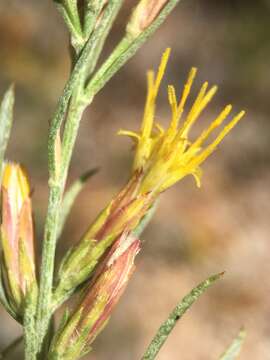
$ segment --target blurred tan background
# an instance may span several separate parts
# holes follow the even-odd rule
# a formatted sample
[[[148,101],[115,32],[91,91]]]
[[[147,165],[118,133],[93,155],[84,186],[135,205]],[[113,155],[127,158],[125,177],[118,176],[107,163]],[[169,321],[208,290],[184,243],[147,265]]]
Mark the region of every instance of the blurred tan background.
[[[131,146],[128,139],[116,137],[119,127],[137,129],[140,123],[145,93],[145,71],[151,67],[157,67],[162,51],[169,45],[173,50],[158,108],[160,117],[166,121],[168,110],[165,88],[167,82],[174,83],[179,90],[191,65],[199,66],[196,87],[204,80],[220,85],[220,91],[200,121],[205,124],[227,103],[233,103],[236,111],[245,108],[248,112],[246,119],[236,128],[204,166],[203,187],[197,190],[192,178],[187,178],[165,194],[155,217],[143,236],[144,247],[137,261],[137,270],[109,325],[94,344],[94,350],[88,358],[95,360],[132,360],[139,359],[154,333],[178,300],[199,282],[213,273],[225,270],[227,275],[200,299],[178,325],[159,355],[158,360],[215,360],[243,324],[248,329],[248,336],[240,359],[270,359],[270,165],[270,70],[270,2],[261,0],[184,0],[155,35],[108,85],[85,114],[72,163],[70,181],[88,169],[98,165],[101,170],[89,183],[77,201],[58,249],[58,258],[80,236],[93,218],[126,181],[132,159]],[[31,175],[34,192],[33,197],[38,237],[41,238],[47,197],[47,172],[46,143],[48,123],[69,72],[67,34],[61,19],[50,0],[8,0],[0,2],[0,89],[1,95],[11,81],[16,83],[15,123],[8,152],[9,159],[19,161],[26,165]],[[0,347],[4,348],[22,330],[1,310]],[[126,18],[135,1],[127,0],[106,47],[106,54],[121,36]],[[22,359],[19,348],[14,359]]]

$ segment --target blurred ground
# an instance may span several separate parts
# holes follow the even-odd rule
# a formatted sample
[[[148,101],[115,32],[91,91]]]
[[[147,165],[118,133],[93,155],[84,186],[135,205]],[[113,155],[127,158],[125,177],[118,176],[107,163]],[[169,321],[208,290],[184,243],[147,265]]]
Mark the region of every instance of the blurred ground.
[[[138,128],[142,112],[145,92],[145,73],[148,68],[157,66],[161,53],[169,45],[173,50],[166,80],[180,87],[190,67],[194,65],[200,68],[197,85],[206,79],[220,86],[220,91],[201,120],[206,121],[214,116],[223,105],[232,102],[236,111],[244,108],[248,110],[247,119],[236,128],[204,167],[203,186],[199,191],[190,177],[186,179],[164,195],[155,218],[143,236],[144,247],[137,262],[137,270],[109,325],[96,342],[89,359],[102,360],[112,359],[134,360],[139,358],[159,325],[179,299],[196,284],[213,273],[226,270],[226,276],[199,301],[178,325],[159,356],[160,360],[184,359],[215,360],[243,324],[248,329],[248,336],[241,359],[270,359],[270,305],[269,301],[270,283],[270,239],[270,190],[270,137],[269,106],[270,77],[268,69],[270,54],[270,3],[266,0],[249,1],[231,0],[183,0],[174,13],[150,41],[109,84],[85,114],[73,161],[70,179],[74,179],[85,170],[98,165],[102,170],[89,184],[76,203],[59,248],[59,256],[82,234],[90,221],[126,181],[132,157],[129,140],[115,136],[119,127]],[[34,201],[38,236],[42,234],[47,192],[46,145],[48,122],[69,71],[67,36],[62,22],[51,1],[11,0],[0,2],[0,88],[1,94],[10,82],[16,82],[16,118],[8,158],[22,162],[30,169],[34,191]],[[15,323],[1,310],[1,328],[0,347],[6,346],[20,331]],[[106,54],[121,35],[125,19],[134,1],[126,1],[126,5],[107,44]],[[164,85],[159,107],[160,115],[168,114]],[[21,359],[19,351],[14,358]]]

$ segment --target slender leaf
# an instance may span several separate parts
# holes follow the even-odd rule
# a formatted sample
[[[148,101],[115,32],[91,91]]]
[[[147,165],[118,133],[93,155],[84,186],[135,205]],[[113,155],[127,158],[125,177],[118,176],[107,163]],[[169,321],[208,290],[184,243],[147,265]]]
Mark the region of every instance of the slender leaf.
[[[158,199],[151,207],[146,214],[142,219],[138,225],[133,232],[133,233],[136,237],[140,237],[140,236],[149,223],[153,217],[156,211],[158,204]]]
[[[83,27],[85,37],[88,38],[96,25],[97,21],[98,18],[104,8],[105,5],[106,7],[107,0],[85,0],[84,5],[84,29]]]
[[[89,178],[96,174],[98,170],[99,169],[95,168],[88,171],[84,174],[72,184],[66,193],[63,200],[59,224],[58,233],[57,237],[59,238],[60,237],[64,227],[65,223],[73,205],[77,197],[83,188]]]
[[[237,336],[229,346],[226,350],[219,358],[219,360],[235,360],[237,359],[239,355],[244,341],[246,337],[246,332],[244,328],[241,328]]]
[[[15,100],[14,93],[14,86],[10,86],[10,88],[6,92],[0,105],[0,181],[1,181],[4,159],[4,158],[10,134],[13,121],[13,116],[14,98]],[[11,307],[6,296],[6,295],[2,280],[2,271],[0,267],[0,301],[7,311],[15,320],[19,321],[18,317]]]
[[[2,277],[3,279],[1,267],[0,268],[0,302],[8,313],[9,313],[10,316],[14,318],[17,322],[22,323],[22,319],[17,315],[10,305],[8,299],[7,299],[5,290],[3,284],[3,282]]]
[[[159,352],[162,346],[163,346],[171,332],[174,328],[176,324],[193,304],[209,287],[221,277],[225,273],[220,273],[212,276],[207,279],[194,288],[189,294],[184,297],[171,313],[168,318],[160,327],[155,336],[151,342],[141,360],[151,360],[155,359]]]
[[[85,91],[85,97],[91,99],[95,96],[112,77],[122,67],[153,34],[162,24],[173,10],[176,6],[181,0],[169,0],[157,17],[140,35],[134,38],[128,34],[126,34],[108,58],[102,65],[100,68],[89,82]]]
[[[49,132],[48,145],[48,156],[50,176],[53,180],[56,176],[57,162],[55,158],[55,145],[59,130],[66,116],[70,99],[73,94],[77,91],[77,87],[80,85],[81,77],[84,73],[92,59],[96,57],[96,52],[99,52],[100,42],[107,30],[108,26],[111,26],[112,18],[113,20],[120,9],[123,0],[111,0],[104,11],[103,20],[98,26],[86,42],[75,64],[71,74],[65,86],[62,94],[58,101],[57,107],[52,119]],[[85,102],[85,107],[91,103],[92,99],[87,98],[87,100],[81,98],[79,102],[80,106],[77,104],[78,109],[81,105],[81,102]]]
[[[6,92],[0,105],[0,178],[1,178],[4,159],[5,153],[10,135],[10,133],[13,121],[13,117],[14,95],[14,88],[15,87],[11,86],[10,87]]]

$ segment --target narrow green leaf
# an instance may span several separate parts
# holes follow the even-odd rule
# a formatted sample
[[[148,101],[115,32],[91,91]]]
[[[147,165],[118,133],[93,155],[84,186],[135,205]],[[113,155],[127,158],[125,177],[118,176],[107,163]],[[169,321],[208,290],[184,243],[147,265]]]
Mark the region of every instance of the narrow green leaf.
[[[13,121],[13,109],[15,96],[14,95],[14,88],[15,87],[11,86],[10,87],[6,92],[0,105],[0,178],[1,178],[4,159],[5,153],[10,135],[10,133]]]
[[[67,112],[70,99],[72,95],[79,85],[82,75],[83,75],[92,59],[96,57],[96,53],[99,52],[100,41],[104,36],[108,27],[120,9],[123,0],[111,0],[106,7],[103,17],[103,21],[97,27],[93,33],[86,42],[75,64],[69,79],[65,86],[62,94],[58,101],[57,107],[50,125],[48,144],[48,152],[49,170],[51,179],[57,178],[57,161],[55,157],[55,145],[59,130],[65,118]],[[91,103],[92,99],[88,98],[84,106],[85,107]],[[86,99],[80,99],[79,103],[83,102]],[[77,104],[79,109],[81,105]]]
[[[68,216],[75,201],[77,197],[83,188],[86,183],[89,179],[90,178],[97,173],[98,169],[99,168],[95,168],[90,170],[85,173],[70,186],[65,195],[63,200],[62,205],[59,224],[57,238],[59,238],[60,237],[62,232]]]
[[[168,16],[176,6],[181,0],[170,0],[164,7],[156,18],[149,27],[145,30],[138,36],[134,38],[126,34],[106,61],[102,65],[95,75],[89,82],[86,88],[85,97],[90,99],[101,90],[104,86],[112,77],[137,51],[153,34],[162,24]]]
[[[212,276],[207,279],[194,288],[189,294],[185,296],[182,300],[174,309],[171,313],[168,318],[160,327],[155,336],[151,342],[141,360],[151,360],[155,359],[159,352],[162,346],[163,346],[171,332],[174,328],[176,324],[193,304],[209,287],[221,277],[225,273],[220,273]]]
[[[96,25],[98,17],[103,9],[107,2],[107,0],[85,0],[84,5],[84,21],[83,25],[84,35],[87,39],[90,36],[93,30]]]
[[[100,11],[98,14],[95,26],[99,21],[102,25],[102,23],[107,23],[107,24],[103,31],[100,35],[96,44],[96,49],[92,56],[91,60],[88,64],[86,71],[86,80],[92,74],[96,67],[99,58],[104,46],[104,44],[110,32],[116,17],[118,14],[122,5],[123,1],[124,0],[117,0],[115,1],[114,10],[109,13],[105,10],[109,7],[108,2],[106,5],[106,0],[103,0],[103,9],[99,4]],[[100,0],[97,2],[102,3]],[[90,28],[89,31],[91,30]]]
[[[237,359],[239,355],[244,341],[246,337],[246,332],[244,328],[241,328],[237,336],[229,346],[226,350],[219,358],[219,360],[235,360]]]
[[[71,37],[71,42],[76,51],[79,51],[81,46],[84,42],[82,28],[76,0],[54,0],[55,4],[65,23],[70,33]]]
[[[151,207],[146,214],[142,219],[138,225],[133,232],[133,233],[136,237],[140,237],[140,236],[149,223],[153,217],[156,211],[158,204],[158,199]]]
[[[63,0],[63,3],[66,9],[71,20],[72,21],[77,32],[82,35],[82,29],[79,12],[78,9],[78,1],[76,0]]]
[[[0,301],[3,306],[7,312],[8,312],[10,316],[14,318],[17,322],[22,323],[22,319],[17,315],[10,305],[8,299],[7,300],[6,294],[3,283],[2,277],[2,273],[1,266],[0,267]]]
[[[36,345],[38,341],[38,338],[36,330],[35,317],[37,298],[37,290],[33,285],[32,289],[29,289],[27,295],[26,293],[24,308],[23,324],[24,336],[25,358],[28,359],[36,359],[35,354]]]

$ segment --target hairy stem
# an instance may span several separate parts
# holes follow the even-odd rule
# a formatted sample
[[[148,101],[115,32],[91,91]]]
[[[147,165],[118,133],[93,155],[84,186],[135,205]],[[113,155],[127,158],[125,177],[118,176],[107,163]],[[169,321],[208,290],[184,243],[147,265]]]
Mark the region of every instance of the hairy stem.
[[[114,0],[108,7],[102,23],[93,34],[92,38],[87,42],[76,64],[59,103],[57,110],[50,129],[49,144],[49,168],[50,172],[49,189],[50,188],[47,216],[45,226],[41,270],[40,292],[37,313],[37,329],[39,337],[39,346],[37,351],[41,350],[43,340],[48,330],[52,310],[51,303],[54,272],[54,264],[55,254],[61,210],[62,201],[69,167],[80,123],[84,109],[91,103],[91,98],[86,102],[82,102],[82,90],[84,86],[85,76],[85,68],[92,58],[96,58],[96,51],[99,47],[99,42],[104,40],[104,33],[108,33],[108,27],[110,28],[112,21],[118,12],[120,8],[122,1]],[[56,147],[57,137],[66,112],[67,114],[63,135],[63,139],[61,149],[60,164],[55,152]]]
[[[49,186],[49,194],[47,215],[45,223],[40,280],[40,289],[36,315],[36,343],[33,350],[34,356],[41,351],[44,340],[49,329],[50,320],[52,315],[52,301],[55,253],[61,214],[61,209],[68,171],[80,123],[84,109],[91,103],[94,97],[99,91],[110,79],[135,53],[139,48],[161,24],[179,0],[170,0],[153,23],[141,35],[134,39],[127,35],[109,58],[85,87],[87,79],[94,69],[105,41],[113,22],[121,7],[123,0],[110,0],[105,6],[98,22],[89,36],[77,49],[77,58],[69,79],[58,102],[57,108],[50,126],[48,144]],[[63,0],[62,3],[71,22],[74,28],[70,27],[71,31],[79,27],[80,23],[73,20],[78,17],[76,9],[66,6],[72,4],[71,0]],[[64,123],[63,138],[61,142],[61,128]],[[88,23],[89,29],[92,24]]]
[[[70,161],[77,134],[80,119],[84,108],[78,103],[78,96],[71,99],[69,111],[67,119],[66,129],[63,141],[63,150],[61,158],[61,165],[59,175],[56,181],[51,181],[49,184],[50,189],[48,211],[45,227],[44,244],[42,262],[42,282],[40,287],[40,291],[37,318],[37,324],[40,342],[44,337],[48,331],[51,314],[51,302],[54,271],[54,263],[56,243],[60,219],[62,199],[65,187],[66,179]],[[76,91],[79,92],[79,84]]]

